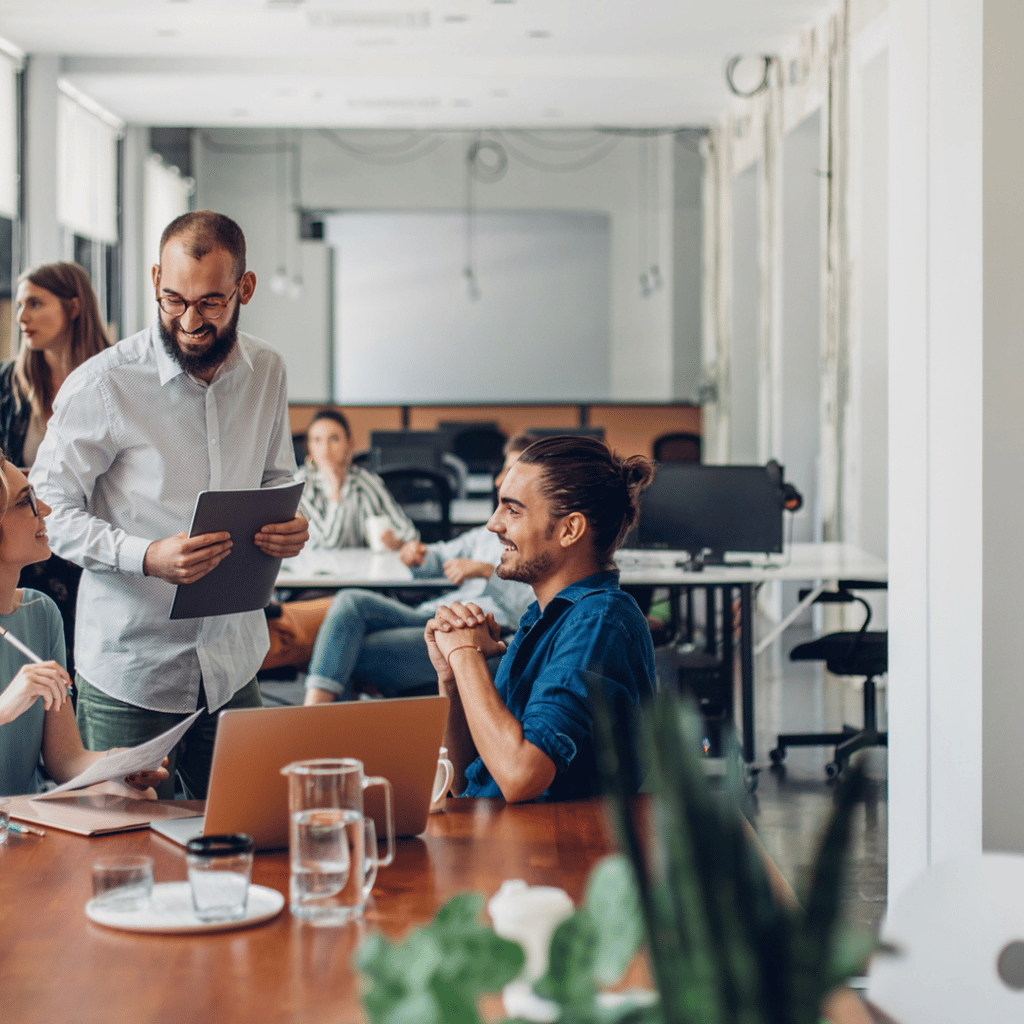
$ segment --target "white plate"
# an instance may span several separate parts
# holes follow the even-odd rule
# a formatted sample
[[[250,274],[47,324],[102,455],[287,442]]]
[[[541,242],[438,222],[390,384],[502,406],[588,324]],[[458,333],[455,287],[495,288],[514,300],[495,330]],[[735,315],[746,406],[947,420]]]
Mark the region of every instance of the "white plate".
[[[86,915],[94,922],[112,928],[139,932],[170,933],[215,932],[250,927],[272,918],[280,912],[284,905],[284,896],[276,890],[253,884],[249,889],[246,916],[238,921],[201,922],[195,917],[191,896],[191,888],[188,882],[157,883],[153,886],[151,903],[148,907],[130,911],[118,911],[96,905],[95,898],[85,905]]]

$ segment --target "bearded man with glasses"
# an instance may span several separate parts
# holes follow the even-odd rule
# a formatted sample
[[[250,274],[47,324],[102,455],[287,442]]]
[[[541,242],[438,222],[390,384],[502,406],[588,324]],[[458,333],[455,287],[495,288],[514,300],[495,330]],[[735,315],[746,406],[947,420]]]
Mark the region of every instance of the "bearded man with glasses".
[[[32,470],[31,481],[42,500],[53,508],[49,521],[51,548],[85,569],[79,591],[75,645],[78,725],[88,749],[135,745],[157,735],[196,710],[205,709],[170,756],[170,779],[158,791],[161,797],[173,796],[176,769],[190,797],[205,798],[218,711],[261,704],[256,672],[270,645],[263,611],[173,621],[168,618],[176,587],[196,582],[229,555],[233,538],[226,532],[187,537],[198,493],[203,490],[266,488],[291,482],[296,471],[288,418],[285,368],[279,355],[262,342],[237,330],[240,308],[254,296],[256,276],[245,268],[245,239],[237,224],[223,215],[202,210],[179,217],[164,230],[152,276],[160,322],[84,363],[68,377],[54,402],[54,412]],[[300,514],[289,522],[266,526],[254,537],[256,545],[274,558],[297,555],[308,537],[307,522]]]

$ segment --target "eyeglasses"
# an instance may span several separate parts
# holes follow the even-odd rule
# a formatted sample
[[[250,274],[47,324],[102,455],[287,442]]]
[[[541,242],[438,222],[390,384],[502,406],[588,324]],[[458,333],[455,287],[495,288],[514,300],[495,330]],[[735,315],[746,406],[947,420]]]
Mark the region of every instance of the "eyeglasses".
[[[168,315],[172,317],[181,317],[190,306],[195,306],[201,317],[208,321],[216,321],[222,317],[230,302],[238,290],[240,281],[229,296],[225,299],[206,297],[197,300],[187,301],[178,296],[167,295],[157,296],[158,305]]]
[[[39,513],[38,501],[33,487],[29,485],[24,496],[14,503],[10,508],[16,508],[25,506],[29,506],[34,517],[38,517]]]

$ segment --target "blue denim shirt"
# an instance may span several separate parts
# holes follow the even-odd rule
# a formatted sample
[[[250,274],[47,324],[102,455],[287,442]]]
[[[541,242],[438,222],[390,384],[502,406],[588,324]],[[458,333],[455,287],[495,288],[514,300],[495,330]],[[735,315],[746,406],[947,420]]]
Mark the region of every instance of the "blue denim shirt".
[[[544,752],[556,765],[556,777],[540,799],[574,799],[593,795],[599,790],[588,688],[602,684],[618,723],[629,729],[638,706],[653,694],[655,677],[654,651],[648,624],[633,598],[619,589],[617,572],[600,572],[568,586],[551,600],[542,614],[536,601],[527,609],[499,667],[494,683],[502,700],[523,727],[524,738]],[[500,789],[479,757],[466,768],[466,797],[502,797]]]

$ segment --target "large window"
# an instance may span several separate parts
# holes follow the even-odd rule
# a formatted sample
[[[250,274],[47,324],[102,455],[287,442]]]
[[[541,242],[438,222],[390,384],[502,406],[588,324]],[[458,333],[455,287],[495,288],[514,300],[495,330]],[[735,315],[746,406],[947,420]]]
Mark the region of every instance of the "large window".
[[[82,266],[89,275],[112,336],[116,340],[120,318],[119,273],[118,189],[119,143],[123,123],[62,82],[58,98],[57,187],[57,214],[62,236],[63,257]]]

